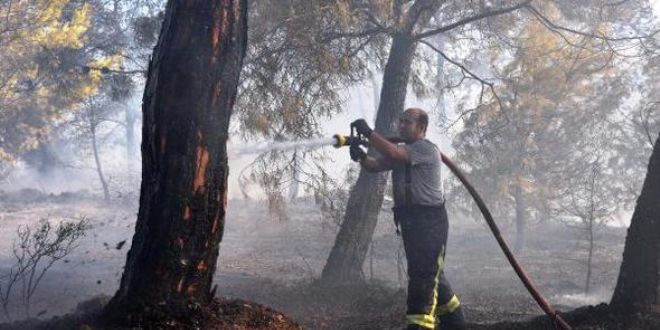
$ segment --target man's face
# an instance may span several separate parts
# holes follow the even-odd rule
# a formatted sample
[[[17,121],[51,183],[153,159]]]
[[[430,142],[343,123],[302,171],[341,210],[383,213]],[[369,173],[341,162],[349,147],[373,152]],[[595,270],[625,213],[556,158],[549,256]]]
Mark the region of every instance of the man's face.
[[[413,111],[406,110],[403,114],[399,121],[399,135],[403,138],[405,142],[412,142],[420,139],[424,137],[424,129],[418,122],[417,118],[418,114]]]

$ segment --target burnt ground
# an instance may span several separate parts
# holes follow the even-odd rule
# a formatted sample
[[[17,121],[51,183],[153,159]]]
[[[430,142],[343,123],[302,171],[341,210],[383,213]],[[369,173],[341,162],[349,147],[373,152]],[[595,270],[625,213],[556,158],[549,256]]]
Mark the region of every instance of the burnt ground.
[[[313,201],[301,199],[287,205],[288,220],[274,221],[263,201],[230,200],[225,235],[221,246],[216,279],[218,300],[206,308],[195,307],[182,314],[188,316],[174,320],[161,311],[152,311],[145,317],[125,326],[124,329],[299,329],[402,329],[405,306],[405,263],[400,239],[395,235],[390,212],[384,208],[364,268],[365,283],[348,287],[325,288],[318,285],[317,281],[338,229],[333,220],[325,218]],[[23,195],[0,193],[0,275],[7,273],[12,262],[11,240],[17,226],[33,223],[44,217],[58,219],[83,215],[89,218],[93,226],[75,251],[46,274],[32,300],[29,315],[33,319],[20,321],[28,315],[17,297],[9,306],[11,322],[0,326],[2,330],[54,329],[107,329],[94,320],[94,313],[117,288],[126,253],[130,245],[137,207],[133,198],[107,206],[82,192],[70,195],[46,195],[31,191]],[[590,295],[583,294],[586,250],[578,239],[581,233],[562,224],[539,223],[530,225],[526,248],[519,256],[521,263],[548,301],[574,325],[581,329],[660,329],[657,314],[613,316],[603,303],[609,301],[618,274],[626,229],[603,227],[598,230]],[[450,213],[451,225],[446,267],[446,274],[462,302],[471,329],[554,329],[519,281],[484,223],[466,219]],[[499,221],[505,237],[513,237],[511,225]],[[574,313],[568,312],[590,304]]]

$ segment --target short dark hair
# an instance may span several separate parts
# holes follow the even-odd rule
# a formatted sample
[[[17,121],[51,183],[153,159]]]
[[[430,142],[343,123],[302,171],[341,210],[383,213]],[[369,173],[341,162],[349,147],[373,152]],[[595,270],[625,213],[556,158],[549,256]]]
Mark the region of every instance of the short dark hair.
[[[427,112],[419,108],[409,108],[405,111],[411,111],[417,114],[416,118],[417,124],[423,127],[425,133],[428,127],[429,119]]]
[[[418,115],[417,120],[418,124],[424,128],[424,132],[426,132],[428,125],[429,119],[428,115],[425,111],[421,110],[423,111],[418,112]]]

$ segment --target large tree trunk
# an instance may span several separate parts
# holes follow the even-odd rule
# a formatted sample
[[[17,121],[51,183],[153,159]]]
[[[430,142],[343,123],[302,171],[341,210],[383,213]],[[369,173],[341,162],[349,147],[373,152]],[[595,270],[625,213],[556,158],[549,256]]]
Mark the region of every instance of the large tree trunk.
[[[660,136],[655,142],[653,152],[650,159],[647,173],[642,190],[637,202],[626,238],[623,259],[618,280],[611,302],[612,308],[619,312],[628,312],[639,307],[644,308],[660,305]]]
[[[169,0],[167,7],[163,27],[151,61],[143,102],[142,180],[139,212],[135,232],[120,286],[108,307],[110,311],[160,305],[176,306],[189,301],[204,303],[212,298],[211,287],[224,227],[224,218],[226,209],[228,164],[226,150],[229,122],[236,94],[239,74],[246,48],[247,30],[247,0],[222,0],[214,1],[192,0]]]
[[[326,264],[322,272],[322,281],[328,283],[349,282],[363,280],[362,269],[377,221],[377,217],[383,201],[384,190],[387,180],[387,173],[370,173],[361,169],[357,182],[350,194],[345,215],[339,232]],[[395,121],[402,112],[404,106],[411,66],[416,44],[407,36],[402,34],[397,36],[393,40],[389,57],[384,70],[383,83],[377,115],[375,129],[379,133],[391,136],[394,131]]]

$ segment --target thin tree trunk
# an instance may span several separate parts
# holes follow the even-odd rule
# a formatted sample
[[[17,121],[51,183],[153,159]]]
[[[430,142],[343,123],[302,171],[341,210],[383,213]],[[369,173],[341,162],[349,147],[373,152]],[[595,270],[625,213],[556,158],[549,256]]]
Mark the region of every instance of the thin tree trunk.
[[[211,286],[223,233],[227,199],[228,163],[226,149],[229,122],[235,98],[240,70],[245,53],[247,36],[247,0],[190,1],[170,0],[167,6],[163,27],[149,67],[149,73],[143,101],[142,180],[139,211],[136,228],[119,289],[108,306],[108,312],[119,312],[126,309],[141,312],[141,306],[157,306],[161,303],[174,308],[190,301],[204,304],[212,298]]]
[[[585,294],[590,294],[590,285],[592,273],[592,263],[594,248],[594,234],[593,229],[594,219],[592,214],[588,220],[588,249],[587,266],[587,270],[585,282]]]
[[[645,308],[660,304],[660,136],[655,142],[653,151],[649,162],[648,169],[641,193],[638,199],[627,234],[621,267],[616,287],[611,302],[612,308],[618,312],[625,313],[640,307]]]
[[[293,170],[291,184],[289,188],[289,201],[293,201],[297,198],[299,193],[300,175],[299,165],[298,158],[298,150],[295,150],[293,154],[292,167],[293,165],[292,172]]]
[[[382,204],[385,186],[387,181],[387,173],[370,173],[361,169],[356,183],[350,194],[344,219],[334,245],[322,273],[322,281],[328,284],[342,282],[363,281],[362,268],[377,221],[378,214]],[[391,135],[394,131],[395,121],[403,111],[411,65],[416,45],[408,36],[398,35],[393,40],[390,52],[390,56],[385,67],[379,107],[376,121],[375,130],[386,135]]]
[[[133,111],[128,105],[124,104],[125,110],[126,139],[127,165],[127,170],[130,178],[131,177],[133,170],[134,159],[136,155],[135,146],[135,129],[134,127],[136,119],[136,115]]]
[[[373,110],[375,110],[373,117],[374,122],[376,121],[377,117],[378,111],[380,104],[379,88],[380,86],[377,79],[377,73],[372,70],[369,76],[373,94],[373,98],[374,106]],[[376,68],[373,69],[376,70]]]
[[[448,116],[446,112],[447,111],[444,106],[444,94],[445,94],[443,90],[446,86],[445,79],[443,72],[445,62],[445,58],[439,52],[436,56],[437,79],[436,84],[437,95],[436,100],[436,109],[442,109],[442,114],[443,120]],[[444,43],[441,37],[439,36],[435,39],[438,44],[437,48],[443,51],[444,47]],[[436,20],[440,19],[439,15],[437,15]]]
[[[95,162],[97,174],[102,185],[104,196],[104,200],[107,204],[110,200],[110,197],[108,185],[103,173],[102,166],[100,159],[97,140],[96,127],[96,123],[92,122],[90,128],[92,143],[93,154]]]
[[[360,281],[364,280],[362,268],[372,238],[383,199],[385,187],[387,180],[387,173],[370,173],[361,169],[356,183],[350,194],[343,222],[327,261],[323,269],[321,279],[322,283],[329,284]],[[375,131],[385,135],[394,135],[396,119],[403,113],[412,62],[417,44],[412,37],[415,26],[425,26],[441,4],[441,1],[418,1],[413,3],[405,14],[405,18],[401,17],[401,30],[393,35],[388,59],[383,74],[383,82],[376,116]],[[393,9],[403,15],[403,7],[399,5]]]
[[[590,199],[589,212],[587,222],[588,255],[587,260],[587,272],[585,282],[585,294],[588,294],[590,291],[590,286],[592,271],[592,261],[594,249],[594,237],[595,209],[596,205],[595,196],[596,191],[595,190],[596,175],[597,175],[596,163],[592,169],[589,190],[589,195]]]
[[[525,197],[521,187],[515,185],[514,190],[516,229],[516,238],[515,243],[514,250],[517,254],[522,252],[524,248],[526,236],[526,228],[527,218]]]

